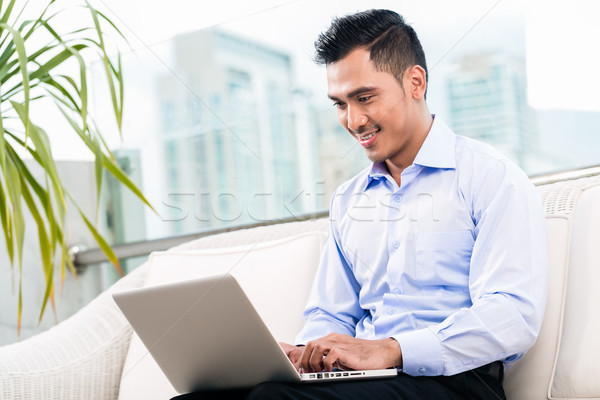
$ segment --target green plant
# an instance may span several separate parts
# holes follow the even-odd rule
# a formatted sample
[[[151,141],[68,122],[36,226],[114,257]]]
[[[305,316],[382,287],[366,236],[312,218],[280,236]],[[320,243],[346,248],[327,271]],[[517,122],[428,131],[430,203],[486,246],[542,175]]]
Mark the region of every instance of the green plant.
[[[58,263],[63,283],[67,265],[75,275],[75,270],[69,257],[65,239],[66,203],[68,199],[76,205],[80,215],[109,260],[121,272],[119,262],[112,250],[61,183],[51,151],[51,137],[35,122],[29,105],[41,101],[52,101],[77,136],[94,155],[97,201],[101,192],[103,171],[106,170],[132,191],[146,204],[151,207],[142,194],[118,166],[97,126],[88,114],[88,85],[89,61],[98,57],[102,65],[119,134],[121,130],[123,103],[123,79],[120,55],[116,57],[116,63],[110,60],[106,48],[106,31],[122,38],[120,32],[110,19],[86,2],[81,5],[89,17],[89,26],[81,26],[67,33],[60,33],[53,25],[64,10],[56,9],[60,1],[50,0],[34,19],[22,19],[28,2],[19,9],[15,8],[15,0],[5,3],[0,1],[0,218],[7,251],[12,267],[18,266],[18,328],[19,332],[22,315],[22,262],[25,226],[24,212],[28,210],[36,223],[43,269],[46,285],[39,319],[41,320],[49,299],[54,307],[53,270]],[[33,159],[45,173],[43,179],[36,179],[25,163],[24,158]]]

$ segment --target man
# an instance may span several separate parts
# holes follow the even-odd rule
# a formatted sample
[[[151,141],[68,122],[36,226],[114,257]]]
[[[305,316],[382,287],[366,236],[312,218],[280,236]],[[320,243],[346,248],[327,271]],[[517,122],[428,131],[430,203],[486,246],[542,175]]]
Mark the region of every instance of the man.
[[[326,65],[329,97],[337,108],[340,123],[358,141],[373,164],[338,188],[330,208],[331,230],[305,313],[306,324],[297,337],[298,346],[282,344],[291,361],[304,372],[340,369],[375,369],[393,367],[403,370],[396,378],[311,385],[268,383],[253,388],[247,399],[503,399],[502,374],[534,344],[541,324],[546,297],[547,259],[544,219],[537,193],[521,170],[488,146],[454,134],[438,116],[431,115],[426,105],[427,69],[423,49],[413,29],[398,14],[387,10],[369,10],[337,19],[316,41],[316,61]]]

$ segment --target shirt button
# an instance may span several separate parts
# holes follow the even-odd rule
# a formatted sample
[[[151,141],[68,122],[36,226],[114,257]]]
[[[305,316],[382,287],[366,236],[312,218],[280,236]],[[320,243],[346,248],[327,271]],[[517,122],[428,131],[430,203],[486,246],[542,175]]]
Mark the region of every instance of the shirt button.
[[[425,368],[421,368],[417,371],[421,374],[423,374],[427,371],[426,370]]]
[[[395,202],[400,202],[402,198],[402,196],[400,195],[395,195],[393,198]]]
[[[400,243],[398,241],[394,241],[392,244],[392,246],[394,249],[398,249],[400,247]]]

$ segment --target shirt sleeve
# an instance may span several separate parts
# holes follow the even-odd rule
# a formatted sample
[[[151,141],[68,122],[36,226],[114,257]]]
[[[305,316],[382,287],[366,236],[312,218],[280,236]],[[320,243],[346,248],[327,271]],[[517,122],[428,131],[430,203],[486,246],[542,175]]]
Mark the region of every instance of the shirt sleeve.
[[[538,193],[529,180],[517,167],[503,162],[503,167],[479,172],[479,178],[473,181],[475,189],[464,200],[471,203],[475,228],[475,241],[471,257],[468,287],[473,306],[457,311],[440,323],[392,336],[399,342],[403,355],[403,371],[410,375],[451,375],[475,368],[497,360],[502,360],[508,365],[520,358],[535,342],[541,325],[547,294],[548,266],[545,221]]]
[[[337,195],[334,195],[330,209],[330,231],[321,257],[320,262],[304,313],[305,323],[303,329],[297,336],[295,342],[299,345],[305,344],[309,341],[321,338],[330,333],[339,333],[354,336],[356,324],[367,313],[360,307],[358,295],[360,286],[356,280],[344,254],[339,245],[339,237],[336,224],[337,207],[336,202]]]

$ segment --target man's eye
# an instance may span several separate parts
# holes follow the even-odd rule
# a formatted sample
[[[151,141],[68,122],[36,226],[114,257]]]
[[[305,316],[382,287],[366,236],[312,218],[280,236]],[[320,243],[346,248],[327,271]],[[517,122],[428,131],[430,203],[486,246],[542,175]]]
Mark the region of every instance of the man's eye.
[[[340,102],[337,102],[333,103],[333,106],[337,108],[343,108],[344,104],[345,103]]]
[[[364,97],[359,97],[358,100],[360,102],[365,102],[371,99],[374,96],[362,96]]]

